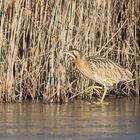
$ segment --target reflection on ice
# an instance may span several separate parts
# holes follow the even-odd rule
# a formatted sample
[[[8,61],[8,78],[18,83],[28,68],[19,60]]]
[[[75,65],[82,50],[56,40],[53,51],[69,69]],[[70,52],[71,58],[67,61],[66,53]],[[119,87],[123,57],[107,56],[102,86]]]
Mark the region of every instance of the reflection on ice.
[[[53,104],[31,103],[27,102],[20,104],[0,104],[0,139],[7,140],[18,140],[19,138],[23,140],[36,140],[40,139],[43,140],[50,139],[55,140],[59,139],[63,140],[74,139],[106,139],[140,139],[140,106],[139,101],[136,101],[128,99],[115,99],[109,105],[105,106],[91,105],[81,101],[75,101],[74,103],[62,104]]]

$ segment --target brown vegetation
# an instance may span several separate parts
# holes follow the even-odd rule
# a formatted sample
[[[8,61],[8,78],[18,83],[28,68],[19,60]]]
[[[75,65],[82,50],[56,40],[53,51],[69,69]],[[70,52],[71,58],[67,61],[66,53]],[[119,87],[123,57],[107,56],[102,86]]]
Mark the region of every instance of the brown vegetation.
[[[140,91],[140,50],[139,46],[140,42],[140,21],[139,17],[140,9],[140,4],[139,0],[95,0],[1,0],[0,3],[0,101],[13,101],[17,100],[21,101],[28,98],[35,99],[42,99],[45,101],[68,101],[69,98],[75,97],[76,92],[82,91],[85,87],[89,86],[90,81],[84,78],[77,72],[74,65],[70,65],[67,56],[63,56],[63,51],[68,50],[70,46],[72,46],[81,50],[87,55],[97,55],[107,57],[120,64],[132,71],[135,79],[132,89],[139,95]]]

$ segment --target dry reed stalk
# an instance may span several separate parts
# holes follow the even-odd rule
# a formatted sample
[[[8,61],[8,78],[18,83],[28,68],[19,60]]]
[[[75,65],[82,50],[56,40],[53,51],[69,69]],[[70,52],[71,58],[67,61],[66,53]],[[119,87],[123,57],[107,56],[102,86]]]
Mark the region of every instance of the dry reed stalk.
[[[75,1],[61,0],[2,0],[0,2],[0,101],[14,101],[19,100],[20,103],[24,99],[31,98],[32,100],[37,99],[43,99],[44,101],[57,102],[65,101],[66,102],[71,98],[75,98],[75,92],[81,91],[86,87],[93,83],[79,74],[73,63],[71,65],[67,57],[68,56],[63,56],[63,51],[68,49],[72,46],[81,50],[87,55],[91,55],[95,54],[109,58],[121,64],[125,67],[127,67],[133,72],[135,80],[132,88],[139,96],[140,92],[140,48],[140,26],[139,28],[140,23],[139,14],[140,4],[139,0],[134,1],[130,0],[119,0],[115,1],[111,0],[103,1],[105,0],[77,0]]]

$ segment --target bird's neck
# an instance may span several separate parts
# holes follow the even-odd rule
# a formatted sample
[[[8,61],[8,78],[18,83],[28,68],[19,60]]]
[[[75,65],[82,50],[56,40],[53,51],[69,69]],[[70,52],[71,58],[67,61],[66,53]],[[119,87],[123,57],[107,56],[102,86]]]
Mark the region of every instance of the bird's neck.
[[[84,59],[85,61],[85,57],[78,55],[80,56],[77,56],[76,60],[75,58],[75,63],[77,63],[77,64],[83,61]]]
[[[76,56],[76,60],[79,60],[83,58],[82,54],[78,53]]]

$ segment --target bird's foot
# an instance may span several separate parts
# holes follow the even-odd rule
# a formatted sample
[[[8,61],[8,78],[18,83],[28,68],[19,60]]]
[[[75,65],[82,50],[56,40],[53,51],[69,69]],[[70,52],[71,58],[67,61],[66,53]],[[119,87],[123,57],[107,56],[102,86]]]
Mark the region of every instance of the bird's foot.
[[[93,104],[100,105],[109,105],[110,102],[104,101],[102,101],[98,99],[98,101],[96,102],[92,102]]]
[[[100,90],[103,89],[101,86],[90,86],[84,90],[85,93],[89,93],[93,91],[93,90],[97,93],[99,93]]]
[[[99,105],[109,105],[109,102],[92,102],[92,104]]]

